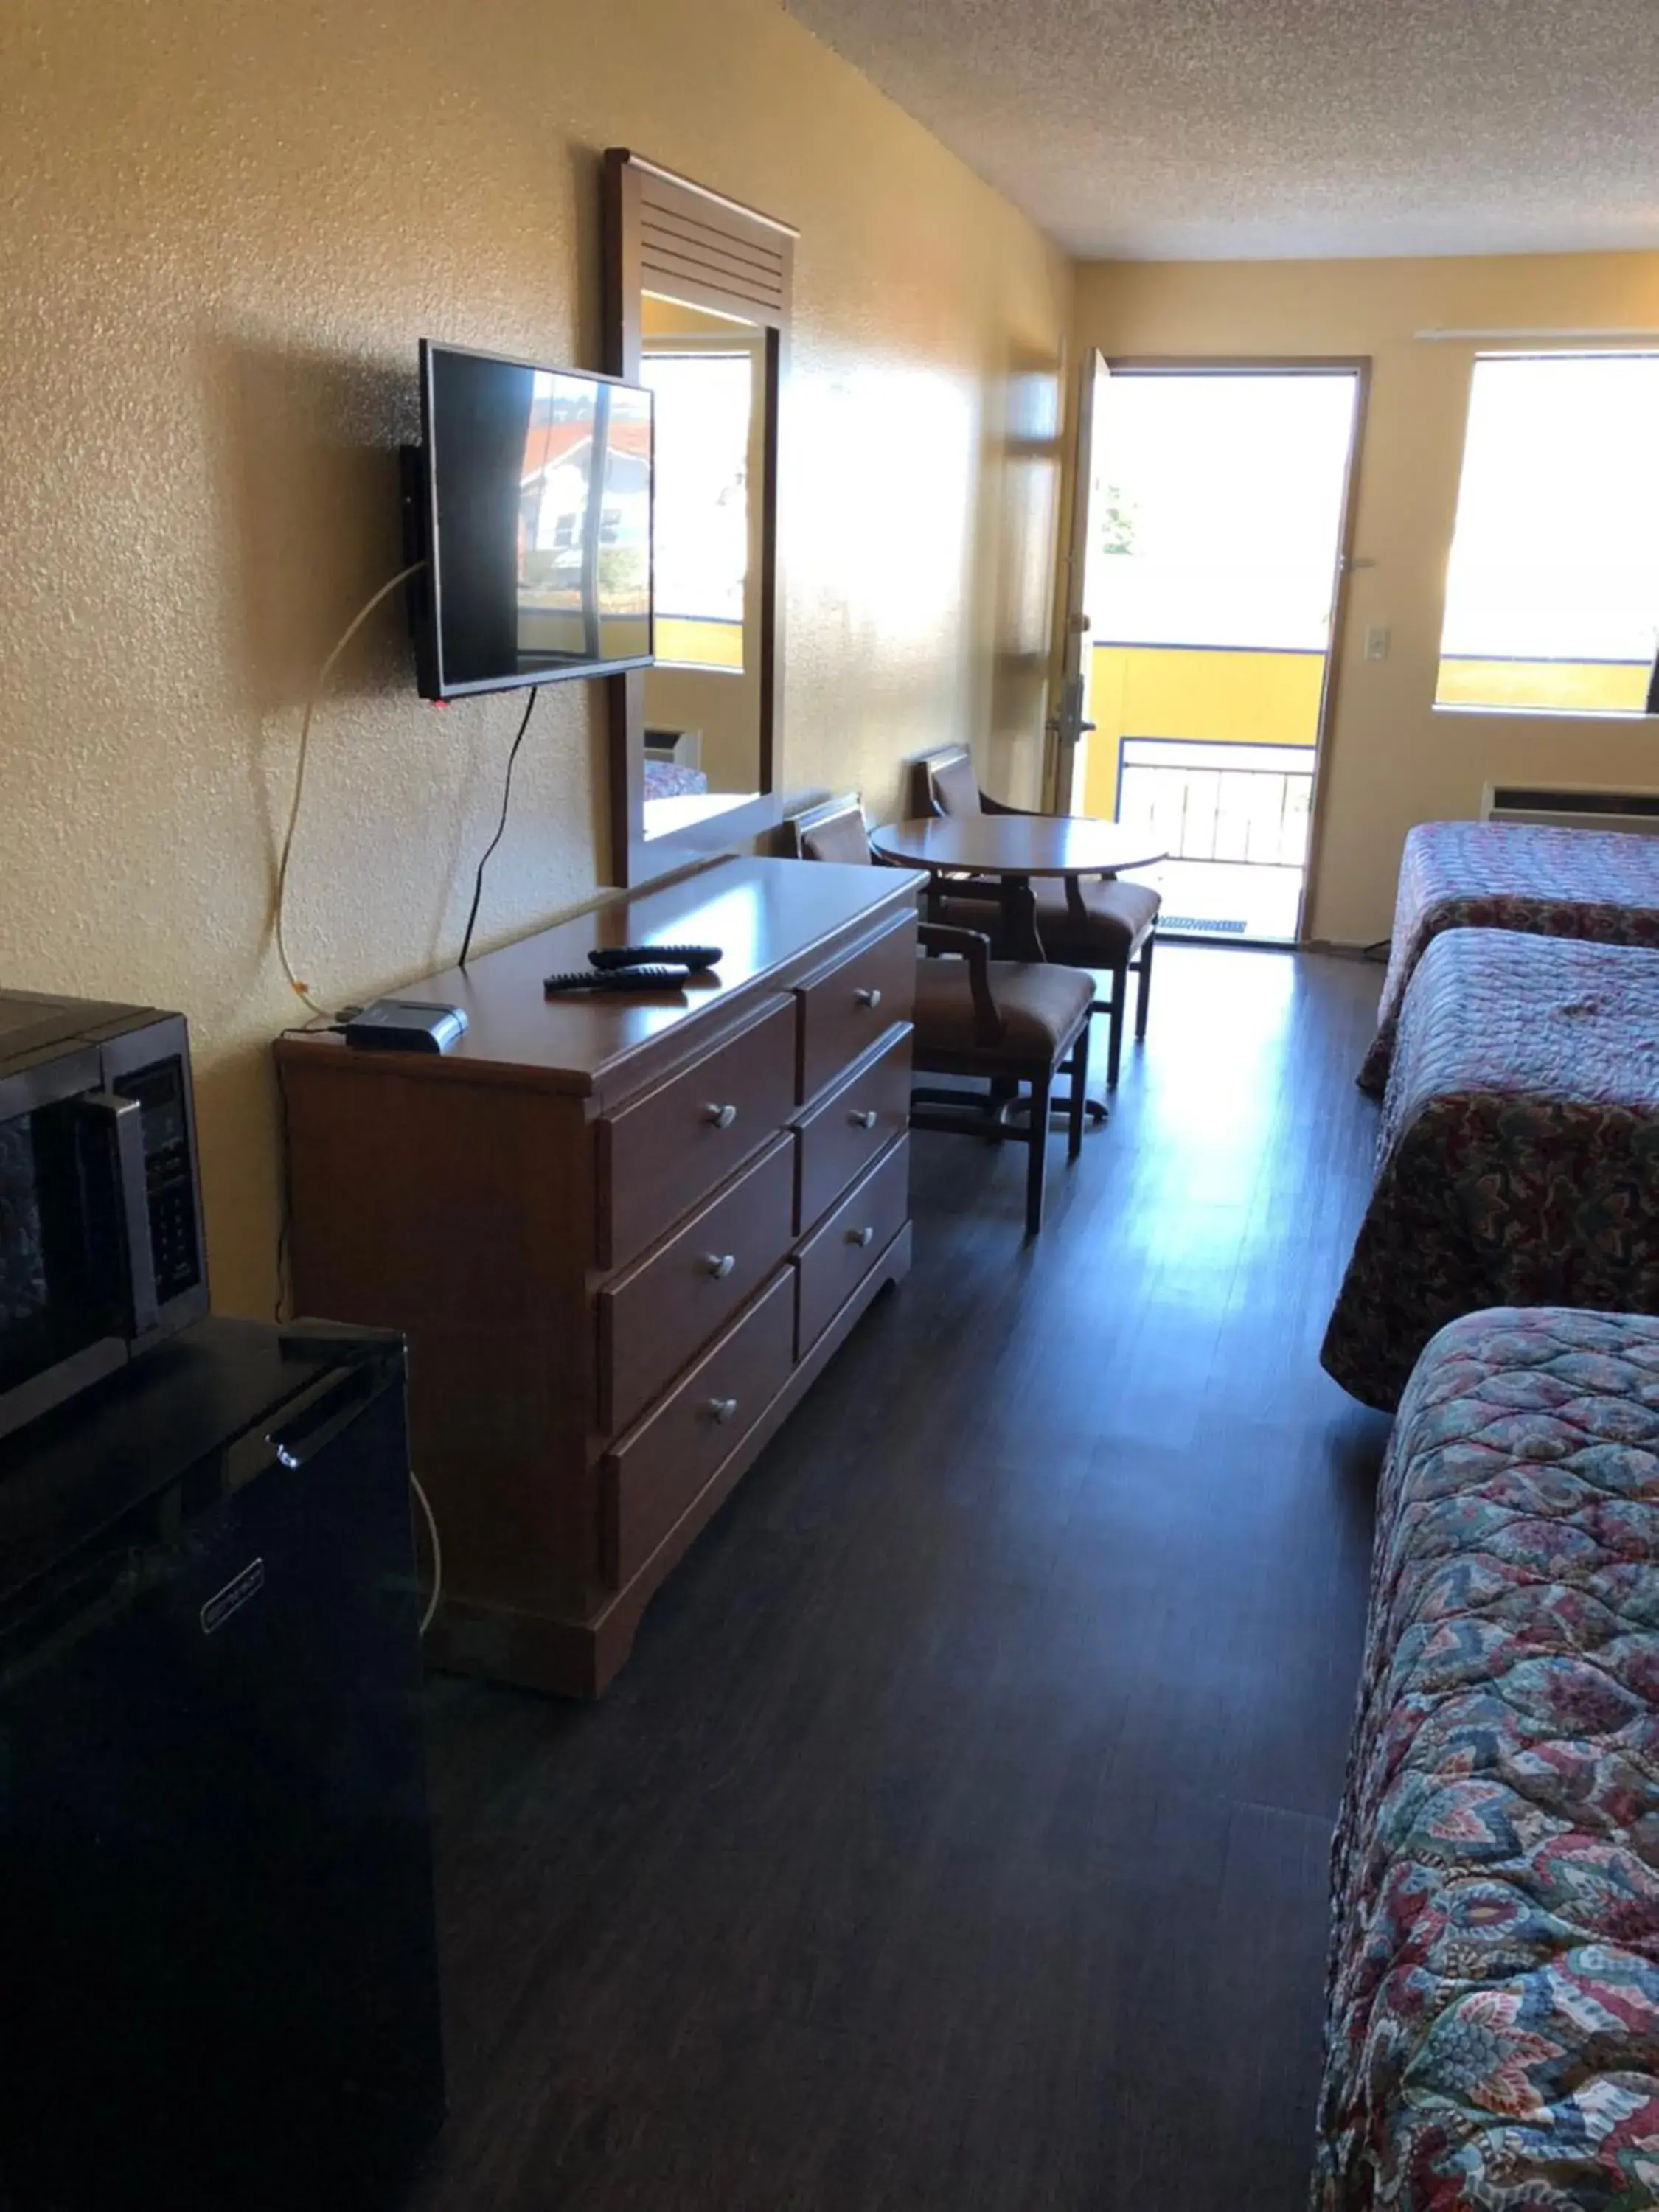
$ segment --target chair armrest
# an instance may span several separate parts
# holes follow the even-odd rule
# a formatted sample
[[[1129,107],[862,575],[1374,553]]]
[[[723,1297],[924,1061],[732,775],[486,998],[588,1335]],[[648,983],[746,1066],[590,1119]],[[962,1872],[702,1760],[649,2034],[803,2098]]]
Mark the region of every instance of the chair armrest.
[[[926,952],[959,953],[968,962],[977,1043],[993,1047],[1000,1042],[1005,1027],[989,981],[990,939],[984,933],[950,925],[923,922],[918,926],[918,944]]]
[[[988,933],[958,926],[923,921],[918,925],[918,943],[925,951],[956,953],[982,966],[988,961],[990,941]]]

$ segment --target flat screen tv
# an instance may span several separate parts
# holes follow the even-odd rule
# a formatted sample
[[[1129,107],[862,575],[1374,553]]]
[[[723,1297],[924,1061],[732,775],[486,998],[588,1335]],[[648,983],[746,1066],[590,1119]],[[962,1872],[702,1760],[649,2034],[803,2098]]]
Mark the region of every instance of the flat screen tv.
[[[434,700],[648,665],[653,653],[653,397],[647,390],[590,373],[553,368],[422,341],[421,353],[422,445],[406,451],[404,496],[410,558],[426,563],[410,588],[420,692]]]

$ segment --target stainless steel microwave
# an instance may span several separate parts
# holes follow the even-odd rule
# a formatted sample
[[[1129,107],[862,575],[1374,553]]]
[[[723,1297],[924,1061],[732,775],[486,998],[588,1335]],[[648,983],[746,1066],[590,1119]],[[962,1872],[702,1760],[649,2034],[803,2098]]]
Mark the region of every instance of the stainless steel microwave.
[[[207,1313],[208,1292],[188,1039],[184,1018],[149,1009],[0,990],[0,1437],[9,1433]]]

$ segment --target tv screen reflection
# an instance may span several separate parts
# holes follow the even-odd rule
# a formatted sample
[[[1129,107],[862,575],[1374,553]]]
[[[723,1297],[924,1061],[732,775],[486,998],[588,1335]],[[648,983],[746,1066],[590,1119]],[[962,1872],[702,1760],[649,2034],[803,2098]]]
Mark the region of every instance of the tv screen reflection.
[[[644,390],[577,374],[553,371],[434,347],[429,352],[428,451],[436,520],[434,580],[443,690],[488,688],[642,661],[652,653],[652,396]]]

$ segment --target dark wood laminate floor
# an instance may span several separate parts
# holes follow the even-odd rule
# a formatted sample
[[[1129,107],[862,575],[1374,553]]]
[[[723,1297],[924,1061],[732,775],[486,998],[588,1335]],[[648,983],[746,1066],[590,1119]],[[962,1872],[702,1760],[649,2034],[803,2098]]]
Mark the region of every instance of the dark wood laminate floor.
[[[434,1680],[429,1701],[453,2116],[418,2212],[1255,2212],[1298,2207],[1310,2161],[1323,1961],[1325,1850],[1340,1789],[1364,1605],[1372,1484],[1386,1430],[1322,1376],[1316,1350],[1367,1186],[1376,1115],[1352,1084],[1375,1010],[1378,971],[1333,958],[1170,946],[1161,951],[1150,1047],[1129,1060],[1115,1115],[1067,1175],[1055,1139],[1048,1228],[1029,1250],[1019,1243],[1023,1155],[945,1137],[916,1139],[916,1269],[868,1318],[647,1616],[632,1665],[598,1708],[575,1709],[487,1686]]]

